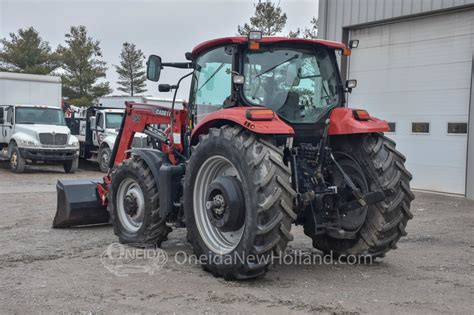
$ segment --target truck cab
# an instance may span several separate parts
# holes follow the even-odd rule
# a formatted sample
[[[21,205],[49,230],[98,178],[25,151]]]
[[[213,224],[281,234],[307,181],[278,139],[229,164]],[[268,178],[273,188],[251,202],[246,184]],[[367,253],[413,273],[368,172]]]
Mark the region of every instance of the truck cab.
[[[77,138],[72,135],[65,122],[62,110],[58,107],[34,105],[8,105],[0,104],[0,156],[9,160],[11,170],[19,173],[23,172],[27,164],[62,164],[66,173],[72,173],[76,171],[78,166],[79,148],[79,143]]]
[[[85,126],[81,129],[78,137],[80,141],[80,157],[98,162],[100,170],[104,173],[108,171],[110,157],[123,119],[124,109],[120,108],[89,107],[86,111],[85,117],[79,119],[79,125]],[[133,147],[147,147],[147,135],[139,133],[134,136]]]

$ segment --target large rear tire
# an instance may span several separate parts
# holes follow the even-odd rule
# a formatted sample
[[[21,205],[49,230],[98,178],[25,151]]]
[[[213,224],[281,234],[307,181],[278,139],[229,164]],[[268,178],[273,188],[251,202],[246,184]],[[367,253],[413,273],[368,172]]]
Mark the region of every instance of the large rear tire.
[[[413,176],[404,168],[405,157],[395,149],[395,142],[380,134],[339,136],[332,139],[333,150],[345,153],[353,158],[360,166],[369,186],[370,191],[384,190],[386,197],[384,201],[368,206],[365,220],[356,235],[355,239],[337,239],[327,235],[312,235],[314,221],[308,216],[305,223],[305,234],[313,238],[313,246],[325,253],[332,253],[336,256],[369,256],[373,258],[382,257],[391,249],[397,249],[396,245],[400,238],[406,235],[405,228],[408,222],[413,216],[410,211],[410,204],[414,197],[409,184]]]
[[[109,189],[109,194],[108,199],[109,203],[108,208],[115,233],[119,238],[120,242],[138,246],[159,245],[166,240],[171,228],[166,225],[165,219],[160,217],[159,210],[159,198],[157,186],[151,170],[139,156],[135,156],[130,159],[126,160],[114,171]]]
[[[237,126],[224,126],[220,128],[210,128],[209,134],[201,135],[198,143],[195,147],[186,172],[184,188],[184,206],[186,225],[188,229],[188,236],[197,257],[205,257],[205,261],[201,261],[204,269],[227,280],[254,278],[265,273],[273,255],[284,251],[288,242],[293,238],[290,232],[291,224],[296,217],[293,208],[295,193],[290,184],[290,170],[283,162],[283,152],[269,142]],[[243,202],[239,208],[243,216],[242,222],[227,230],[214,224],[206,204],[214,186],[223,183],[229,189],[228,193],[236,195],[238,190],[231,187],[241,186],[242,198],[236,203]],[[231,206],[223,206],[224,216]]]

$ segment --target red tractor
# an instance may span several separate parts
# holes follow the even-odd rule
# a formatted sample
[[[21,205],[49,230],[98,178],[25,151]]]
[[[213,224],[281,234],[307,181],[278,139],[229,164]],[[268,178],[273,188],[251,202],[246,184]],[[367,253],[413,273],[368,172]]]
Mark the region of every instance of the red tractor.
[[[395,143],[382,134],[390,129],[387,123],[369,115],[366,111],[344,107],[346,94],[355,86],[355,80],[342,83],[335,53],[346,55],[348,51],[344,44],[330,41],[276,37],[261,37],[260,32],[251,32],[248,37],[229,37],[203,42],[186,55],[187,62],[163,63],[160,57],[151,55],[147,63],[147,79],[157,82],[164,66],[191,70],[174,85],[160,84],[159,91],[174,91],[174,98],[182,80],[191,75],[191,88],[189,102],[183,109],[168,108],[159,105],[128,103],[118,138],[113,150],[109,172],[100,183],[88,181],[58,181],[58,208],[53,227],[64,227],[111,221],[120,242],[142,246],[164,242],[173,225],[187,227],[189,241],[198,257],[206,257],[204,269],[227,279],[249,279],[265,273],[273,255],[282,253],[293,237],[290,231],[292,224],[303,225],[305,234],[311,238],[315,248],[339,256],[349,255],[383,257],[405,234],[406,222],[411,219],[410,204],[414,197],[409,185],[412,175],[404,168],[405,157],[395,149]],[[138,131],[148,135],[151,148],[146,149],[131,149],[133,137]]]

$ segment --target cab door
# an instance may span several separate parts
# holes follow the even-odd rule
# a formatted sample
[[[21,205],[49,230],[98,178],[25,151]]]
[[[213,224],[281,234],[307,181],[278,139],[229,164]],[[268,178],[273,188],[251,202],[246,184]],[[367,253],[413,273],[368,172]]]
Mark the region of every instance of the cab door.
[[[3,143],[8,143],[10,140],[13,133],[13,112],[14,108],[11,106],[1,106],[0,109],[0,142]]]
[[[104,115],[106,115],[102,112],[97,112],[95,119],[95,124],[94,128],[91,128],[92,132],[92,134],[93,144],[96,146],[100,146],[101,141],[102,142],[105,123]]]
[[[5,142],[4,139],[3,131],[4,119],[4,107],[2,106],[0,106],[0,144]]]

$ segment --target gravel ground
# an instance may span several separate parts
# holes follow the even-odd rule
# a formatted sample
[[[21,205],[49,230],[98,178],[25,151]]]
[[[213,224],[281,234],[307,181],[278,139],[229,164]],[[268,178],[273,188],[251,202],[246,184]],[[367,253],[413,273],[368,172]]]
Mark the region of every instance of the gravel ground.
[[[143,312],[147,313],[196,312],[251,312],[306,313],[310,312],[333,313],[471,313],[473,308],[474,281],[473,277],[474,255],[474,203],[461,198],[417,192],[412,208],[415,218],[408,223],[408,236],[400,241],[398,250],[389,252],[384,259],[370,264],[345,265],[336,263],[301,265],[297,263],[274,266],[264,278],[243,282],[226,282],[203,271],[200,266],[192,264],[179,265],[174,259],[177,252],[191,254],[192,250],[186,242],[184,229],[176,229],[162,246],[169,259],[164,265],[146,273],[144,268],[156,260],[128,259],[120,277],[102,256],[109,245],[117,241],[110,226],[56,230],[50,229],[56,206],[55,184],[58,178],[88,178],[99,179],[103,175],[90,165],[83,165],[80,171],[73,175],[64,174],[59,167],[31,168],[24,174],[11,174],[3,161],[0,168],[0,313],[51,312]],[[312,248],[309,240],[298,226],[292,230],[296,238],[290,245],[287,252],[306,257],[321,258],[320,253]]]

